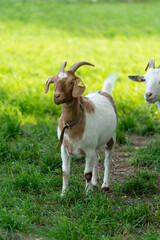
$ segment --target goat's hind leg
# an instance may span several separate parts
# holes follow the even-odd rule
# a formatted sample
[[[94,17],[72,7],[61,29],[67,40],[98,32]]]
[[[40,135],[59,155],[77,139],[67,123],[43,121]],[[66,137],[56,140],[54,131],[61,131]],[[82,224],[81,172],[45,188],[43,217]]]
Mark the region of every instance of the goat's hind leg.
[[[103,183],[101,189],[103,191],[107,191],[109,190],[110,180],[110,174],[109,176],[110,172],[110,168],[111,156],[111,151],[105,150],[105,155],[104,168],[105,168],[104,172],[104,176]]]
[[[103,183],[101,188],[102,192],[103,190],[104,192],[109,190],[110,182],[110,172],[111,156],[114,149],[115,143],[115,139],[114,137],[114,141],[112,137],[111,139],[107,144],[107,146],[105,150],[105,155],[104,168],[105,168],[104,172],[104,176]]]

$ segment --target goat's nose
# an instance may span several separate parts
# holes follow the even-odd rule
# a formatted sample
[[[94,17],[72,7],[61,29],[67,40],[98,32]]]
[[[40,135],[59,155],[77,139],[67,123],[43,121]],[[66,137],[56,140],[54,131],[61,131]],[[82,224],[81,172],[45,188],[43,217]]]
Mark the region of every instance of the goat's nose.
[[[147,92],[145,95],[147,99],[151,97],[152,95],[152,93],[151,92]]]
[[[59,93],[55,93],[54,96],[55,99],[57,99],[61,96],[60,95]]]

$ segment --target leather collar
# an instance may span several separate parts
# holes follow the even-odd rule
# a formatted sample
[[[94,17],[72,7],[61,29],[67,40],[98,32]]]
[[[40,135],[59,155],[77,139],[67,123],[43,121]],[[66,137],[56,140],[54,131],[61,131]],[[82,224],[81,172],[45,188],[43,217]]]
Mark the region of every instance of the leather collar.
[[[76,125],[80,121],[82,114],[83,111],[84,113],[84,109],[82,104],[80,104],[80,111],[78,116],[77,119],[76,119],[71,123],[69,124],[65,123],[65,125],[62,130],[58,144],[56,147],[57,150],[59,147],[61,147],[61,146],[63,142],[64,134],[66,129],[70,129]]]

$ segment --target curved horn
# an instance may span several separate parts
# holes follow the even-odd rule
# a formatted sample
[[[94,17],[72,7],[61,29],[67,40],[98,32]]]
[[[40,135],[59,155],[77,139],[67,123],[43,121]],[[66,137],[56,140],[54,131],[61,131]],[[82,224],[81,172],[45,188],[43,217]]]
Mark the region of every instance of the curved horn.
[[[66,68],[67,62],[68,61],[63,61],[60,68],[60,71],[64,71],[65,66]]]
[[[150,69],[151,68],[155,68],[155,62],[154,58],[150,60],[147,65],[145,69],[146,72],[149,66]]]
[[[69,71],[72,71],[74,73],[77,69],[83,65],[89,65],[94,67],[94,65],[88,62],[83,61],[79,61],[81,62],[78,62],[74,64],[70,67]]]
[[[54,83],[54,76],[50,77],[49,77],[46,82],[45,87],[45,95],[47,93],[49,89],[49,85],[52,83]]]

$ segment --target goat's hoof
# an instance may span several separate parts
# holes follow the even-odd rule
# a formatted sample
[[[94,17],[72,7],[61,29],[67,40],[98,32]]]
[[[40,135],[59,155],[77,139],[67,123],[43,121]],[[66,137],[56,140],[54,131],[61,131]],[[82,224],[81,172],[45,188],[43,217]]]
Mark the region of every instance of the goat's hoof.
[[[101,189],[102,192],[107,192],[109,189],[109,187],[104,187],[102,188]]]
[[[61,195],[60,194],[61,198],[64,198],[66,196],[67,190],[62,190]]]
[[[65,193],[61,193],[60,197],[63,198],[65,197]]]

